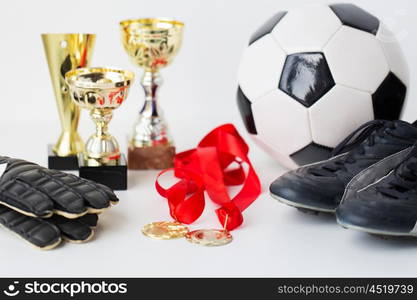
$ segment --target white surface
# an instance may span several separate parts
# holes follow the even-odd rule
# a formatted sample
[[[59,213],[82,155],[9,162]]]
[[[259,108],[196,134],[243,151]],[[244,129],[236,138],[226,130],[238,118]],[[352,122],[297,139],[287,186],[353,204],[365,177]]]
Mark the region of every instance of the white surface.
[[[389,70],[387,61],[381,46],[379,42],[374,35],[346,26],[342,26],[326,45],[323,51],[335,82],[341,84],[367,92],[374,93],[388,74]]]
[[[1,140],[0,147],[1,153],[46,164],[46,144],[57,139],[59,132],[58,119],[39,33],[47,32],[89,31],[99,33],[93,61],[94,65],[113,65],[139,72],[129,61],[122,49],[117,23],[120,19],[152,15],[173,16],[186,22],[184,46],[174,64],[163,72],[165,83],[161,90],[161,100],[179,150],[193,148],[207,131],[224,122],[234,122],[251,146],[251,158],[263,182],[264,193],[245,213],[245,226],[233,232],[235,241],[228,246],[220,248],[204,248],[189,244],[185,240],[167,241],[156,241],[145,238],[139,232],[142,225],[151,221],[169,219],[167,205],[154,191],[153,184],[156,172],[137,172],[129,174],[130,190],[118,193],[121,203],[103,215],[96,239],[85,245],[66,245],[54,251],[42,252],[31,248],[4,230],[0,229],[0,276],[340,276],[417,276],[417,242],[384,241],[361,233],[345,230],[337,226],[333,217],[309,216],[272,200],[267,194],[268,184],[283,170],[248,139],[237,111],[235,97],[238,65],[242,52],[251,33],[276,11],[311,2],[306,0],[263,0],[251,1],[225,0],[127,1],[82,0],[62,1],[53,0],[35,1],[14,0],[3,4],[0,13],[2,36],[0,81],[2,93],[0,115]],[[363,0],[354,2],[382,18],[399,35],[412,70],[416,70],[415,41],[417,34],[417,21],[414,16],[417,6],[414,0],[387,1]],[[126,102],[116,113],[109,128],[123,145],[143,98],[137,83]],[[415,120],[417,108],[415,86],[413,84],[405,116],[407,120]],[[193,228],[218,226],[212,210],[208,210]],[[84,111],[80,131],[85,139],[92,130],[92,123]]]
[[[313,106],[309,108],[309,117],[313,141],[321,145],[330,147],[334,147],[339,143],[350,133],[364,123],[374,119],[374,115],[371,94],[337,84],[317,102]],[[333,113],[340,110],[343,114]]]
[[[283,49],[289,54],[300,52],[317,51],[321,51],[323,47],[342,25],[341,21],[339,19],[328,6],[320,5],[312,5],[305,7],[289,11],[275,27],[272,32],[272,34],[277,40]]]

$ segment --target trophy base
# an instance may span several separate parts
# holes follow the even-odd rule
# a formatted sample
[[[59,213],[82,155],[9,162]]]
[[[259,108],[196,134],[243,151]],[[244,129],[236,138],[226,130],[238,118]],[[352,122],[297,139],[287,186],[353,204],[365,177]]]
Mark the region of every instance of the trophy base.
[[[122,154],[115,165],[89,166],[84,158],[84,157],[81,153],[78,158],[79,170],[79,176],[83,178],[91,180],[101,184],[105,185],[114,190],[127,190],[127,168],[126,159],[124,155]]]
[[[175,151],[175,147],[170,145],[163,145],[161,146],[139,147],[129,147],[128,152],[128,168],[134,170],[160,170],[169,168],[173,167],[174,163]]]
[[[53,146],[52,144],[48,144],[48,167],[49,169],[62,170],[78,170],[79,167],[78,162],[78,157],[75,155],[62,157],[57,155],[53,152]]]

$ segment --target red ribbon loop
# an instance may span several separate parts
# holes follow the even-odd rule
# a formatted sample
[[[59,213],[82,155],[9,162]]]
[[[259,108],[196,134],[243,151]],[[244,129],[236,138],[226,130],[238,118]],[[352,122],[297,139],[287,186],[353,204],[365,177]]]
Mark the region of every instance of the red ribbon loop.
[[[232,124],[226,124],[216,128],[203,138],[197,148],[176,154],[174,162],[174,175],[181,180],[166,190],[158,182],[159,176],[173,169],[164,170],[159,174],[155,184],[159,194],[168,200],[171,216],[177,221],[187,224],[193,223],[203,212],[205,203],[204,196],[205,190],[212,201],[221,206],[216,211],[219,220],[223,227],[231,231],[243,223],[242,212],[261,194],[261,185],[258,177],[247,155],[249,148]],[[227,186],[243,185],[241,189],[233,199],[229,197]],[[244,164],[249,167],[246,175]],[[237,164],[236,168],[230,169],[232,164]]]

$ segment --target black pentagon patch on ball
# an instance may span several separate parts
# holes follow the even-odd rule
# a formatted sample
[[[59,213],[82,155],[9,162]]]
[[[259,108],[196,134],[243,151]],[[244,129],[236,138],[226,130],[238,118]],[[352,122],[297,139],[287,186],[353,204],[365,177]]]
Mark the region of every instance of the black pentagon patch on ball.
[[[376,35],[380,24],[379,19],[362,9],[355,5],[351,4],[334,4],[329,6],[341,21],[342,24],[350,27],[365,31],[372,34]]]
[[[323,53],[315,53],[298,53],[287,56],[280,79],[279,88],[281,90],[305,106],[310,107],[332,88],[335,84],[326,60]]]
[[[325,160],[331,157],[332,148],[320,145],[313,142],[308,145],[300,150],[296,152],[291,155],[290,156],[294,162],[296,162],[299,166],[304,165],[319,161]]]
[[[238,107],[245,126],[248,132],[252,134],[257,134],[251,106],[251,102],[249,100],[244,94],[240,87],[238,87],[237,96]]]
[[[402,109],[406,95],[407,89],[405,85],[394,73],[390,72],[372,96],[374,115],[375,119],[395,120],[399,119]]]
[[[286,11],[282,11],[277,13],[269,19],[256,31],[251,36],[249,41],[249,45],[253,44],[253,43],[272,31],[273,29],[281,20],[287,13]]]

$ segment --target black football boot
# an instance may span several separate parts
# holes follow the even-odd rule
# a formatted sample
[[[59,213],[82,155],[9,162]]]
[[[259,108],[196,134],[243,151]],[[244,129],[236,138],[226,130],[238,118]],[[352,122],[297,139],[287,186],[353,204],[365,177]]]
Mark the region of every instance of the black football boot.
[[[337,222],[344,227],[364,231],[373,234],[399,236],[417,236],[417,146],[413,146],[406,154],[405,150],[392,157],[387,158],[372,166],[367,170],[353,178],[339,206],[336,211]],[[393,166],[396,161],[397,165]]]
[[[347,184],[359,172],[381,160],[400,151],[412,146],[417,140],[417,126],[403,121],[393,121],[375,120],[365,123],[353,132],[335,148],[330,159],[298,168],[285,174],[274,181],[270,187],[272,197],[284,203],[304,211],[323,212],[334,213],[339,204]]]

